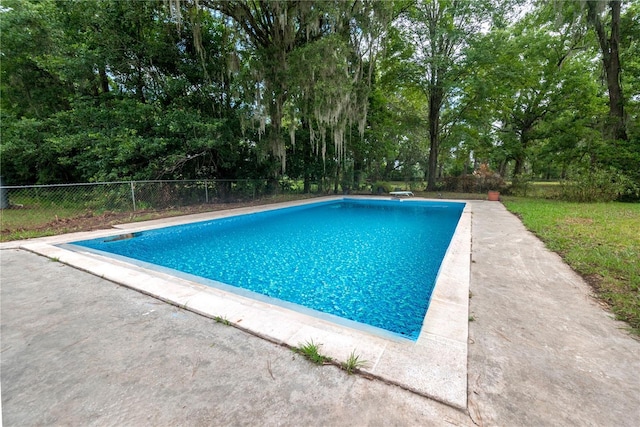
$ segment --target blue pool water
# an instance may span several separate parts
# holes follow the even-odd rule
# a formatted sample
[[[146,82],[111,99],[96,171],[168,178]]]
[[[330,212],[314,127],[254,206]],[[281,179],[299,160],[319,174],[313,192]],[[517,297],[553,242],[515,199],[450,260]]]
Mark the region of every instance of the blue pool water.
[[[464,207],[464,203],[385,200],[345,200],[318,203],[136,233],[128,238],[87,240],[73,243],[80,246],[139,260],[209,279],[387,330],[411,339],[418,337],[441,263]]]

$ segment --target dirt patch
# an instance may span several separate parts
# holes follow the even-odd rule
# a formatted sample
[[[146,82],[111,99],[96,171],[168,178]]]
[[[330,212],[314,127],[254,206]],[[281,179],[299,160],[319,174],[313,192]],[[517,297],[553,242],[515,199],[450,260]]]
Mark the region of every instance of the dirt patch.
[[[584,225],[590,225],[594,223],[593,219],[589,218],[567,218],[565,221],[566,224],[573,225],[579,225],[577,224]]]
[[[33,237],[37,235],[43,236],[48,235],[58,235],[73,232],[90,231],[109,228],[119,224],[157,219],[192,214],[276,203],[297,199],[304,199],[314,197],[314,195],[301,195],[297,197],[278,197],[266,199],[209,204],[173,207],[156,210],[142,210],[134,212],[106,212],[99,214],[88,212],[73,217],[59,218],[49,222],[32,226],[4,228],[0,231],[0,241],[18,240]],[[21,233],[25,237],[20,237]]]

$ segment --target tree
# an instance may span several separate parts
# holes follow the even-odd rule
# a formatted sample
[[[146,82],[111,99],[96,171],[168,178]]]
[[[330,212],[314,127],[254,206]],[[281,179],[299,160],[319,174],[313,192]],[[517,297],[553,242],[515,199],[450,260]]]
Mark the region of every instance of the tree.
[[[430,190],[442,174],[467,173],[483,161],[505,174],[509,166],[517,178],[528,171],[547,176],[563,175],[574,163],[595,168],[613,168],[638,178],[639,128],[638,2],[586,2],[539,3],[531,14],[504,13],[520,0],[506,2],[456,0],[382,1],[186,0],[127,2],[112,0],[3,0],[0,10],[1,51],[0,102],[2,118],[0,160],[3,173],[10,183],[45,183],[111,179],[196,178],[288,177],[304,179],[307,191],[316,180],[326,189],[351,188],[351,180],[411,178],[425,172]],[[598,80],[600,64],[604,65],[607,89]]]
[[[60,42],[63,37],[63,29],[60,24],[58,12],[53,1],[46,0],[38,3],[15,1],[4,1],[0,10],[0,31],[2,35],[2,66],[0,70],[0,103],[4,112],[10,112],[16,117],[22,117],[43,119],[53,112],[70,107],[68,101],[73,91],[73,85],[59,74],[56,60],[63,48]]]
[[[254,108],[253,114],[261,135],[269,127],[267,135],[270,151],[280,162],[280,172],[286,171],[286,145],[282,130],[284,119],[288,122],[291,145],[295,144],[295,129],[302,124],[308,126],[312,146],[325,158],[327,130],[334,141],[337,161],[344,156],[344,137],[350,124],[359,123],[362,133],[366,114],[366,93],[362,84],[368,75],[364,67],[364,55],[372,63],[378,43],[376,39],[384,26],[378,25],[379,12],[388,9],[384,3],[356,1],[352,2],[260,1],[224,1],[206,0],[198,3],[202,6],[221,13],[232,19],[239,34],[244,38],[237,55],[246,68],[244,97]],[[320,149],[314,137],[319,135]]]
[[[410,82],[422,92],[427,103],[427,117],[429,141],[429,153],[427,169],[427,189],[435,190],[438,158],[441,140],[443,107],[453,94],[453,90],[459,82],[466,70],[461,67],[464,56],[464,49],[474,35],[479,34],[482,26],[488,24],[493,11],[490,3],[449,0],[424,0],[416,2],[406,15],[406,19],[400,21],[398,25],[408,43],[413,46],[413,55],[401,65],[410,70],[407,76]]]
[[[607,4],[600,0],[586,0],[587,18],[596,33],[601,52],[601,58],[606,79],[609,98],[609,119],[607,135],[609,139],[627,140],[627,135],[625,123],[624,104],[625,100],[623,96],[621,81],[620,44],[620,28],[621,6],[622,0],[611,0]],[[603,15],[606,6],[608,6],[608,23]]]
[[[3,3],[3,17],[3,54],[11,54],[10,62],[3,61],[2,92],[3,142],[0,148],[3,174],[12,183],[46,183],[103,180],[212,177],[235,178],[242,174],[254,174],[256,169],[246,164],[257,157],[250,143],[252,132],[241,133],[238,114],[241,102],[232,96],[232,80],[226,69],[226,57],[233,42],[226,37],[227,30],[222,20],[207,15],[199,23],[202,29],[200,41],[193,40],[192,22],[186,22],[178,32],[162,2],[121,2],[104,0],[96,2],[75,1]],[[209,52],[203,57],[196,52],[196,42]]]
[[[494,30],[476,44],[470,54],[476,61],[477,79],[482,80],[471,84],[471,97],[478,89],[481,95],[476,97],[485,99],[483,115],[489,116],[494,128],[493,137],[499,148],[495,152],[502,152],[505,156],[502,161],[513,161],[513,179],[519,179],[524,173],[527,162],[535,164],[542,158],[535,156],[546,152],[548,162],[552,158],[551,153],[555,153],[566,162],[567,157],[561,155],[562,151],[576,153],[574,148],[587,146],[594,153],[592,144],[584,144],[594,137],[584,130],[596,126],[592,119],[600,113],[600,101],[598,85],[594,77],[595,71],[591,65],[595,54],[590,48],[585,28],[574,22],[559,27],[549,18],[554,12],[548,5],[543,5],[538,9],[528,14],[512,26]]]

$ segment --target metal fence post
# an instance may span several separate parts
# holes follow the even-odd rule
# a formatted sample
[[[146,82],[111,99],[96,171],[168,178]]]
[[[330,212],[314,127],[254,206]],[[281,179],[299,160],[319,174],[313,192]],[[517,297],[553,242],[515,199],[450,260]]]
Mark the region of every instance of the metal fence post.
[[[136,209],[136,202],[135,197],[134,182],[130,180],[131,194],[133,205],[133,210],[135,213]]]
[[[0,209],[5,209],[10,207],[8,196],[8,193],[4,186],[3,178],[0,175]]]
[[[209,203],[208,188],[208,180],[206,180],[204,181],[205,187],[205,200],[207,204]]]

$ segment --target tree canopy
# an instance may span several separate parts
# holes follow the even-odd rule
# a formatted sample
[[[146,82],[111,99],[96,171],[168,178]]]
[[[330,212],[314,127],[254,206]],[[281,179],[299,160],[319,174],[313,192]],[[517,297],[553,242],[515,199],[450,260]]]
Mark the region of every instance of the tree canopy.
[[[624,175],[631,185],[640,186],[640,0],[538,2],[522,0],[309,1],[279,0],[185,0],[126,2],[114,0],[2,0],[0,4],[0,88],[1,128],[0,165],[5,181],[11,184],[51,183],[132,179],[271,178],[286,176],[309,183],[314,181],[338,191],[380,180],[424,180],[429,189],[439,188],[445,178],[489,169],[507,180],[558,179],[595,170]]]

